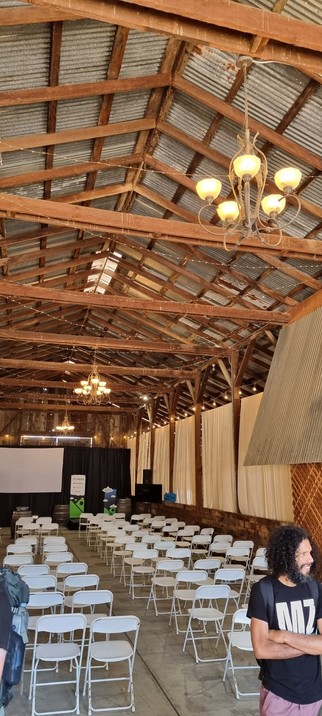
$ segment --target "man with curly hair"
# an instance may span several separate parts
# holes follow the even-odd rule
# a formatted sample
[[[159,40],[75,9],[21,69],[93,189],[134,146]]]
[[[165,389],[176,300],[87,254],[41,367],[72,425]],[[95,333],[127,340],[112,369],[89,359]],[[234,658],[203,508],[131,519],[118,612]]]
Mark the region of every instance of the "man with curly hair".
[[[254,653],[261,665],[260,716],[318,716],[322,703],[322,685],[320,656],[322,652],[322,585],[312,577],[316,564],[316,550],[305,529],[292,525],[281,525],[270,537],[266,553],[269,576],[264,578],[265,585],[258,582],[252,588],[247,614],[251,619],[251,634]],[[271,606],[266,596],[269,589],[271,596]]]

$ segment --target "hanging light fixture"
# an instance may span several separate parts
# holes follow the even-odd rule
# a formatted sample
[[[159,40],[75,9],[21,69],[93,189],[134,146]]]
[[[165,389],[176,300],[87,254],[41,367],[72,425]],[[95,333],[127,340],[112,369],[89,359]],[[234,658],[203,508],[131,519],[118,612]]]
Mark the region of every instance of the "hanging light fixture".
[[[77,396],[77,401],[83,403],[86,405],[98,405],[109,400],[109,396],[111,392],[111,389],[106,387],[106,381],[102,379],[98,372],[95,360],[92,369],[88,376],[87,380],[80,381],[81,387],[74,389],[74,392]]]
[[[295,167],[285,167],[276,172],[274,180],[279,192],[264,196],[265,187],[268,171],[266,156],[256,145],[257,133],[251,141],[249,129],[247,72],[253,61],[252,58],[241,56],[237,63],[237,67],[243,71],[245,104],[244,109],[244,135],[238,137],[240,148],[230,161],[228,177],[231,187],[233,198],[218,204],[216,208],[224,229],[223,242],[225,250],[232,250],[227,247],[227,240],[234,234],[238,234],[237,246],[246,238],[256,238],[266,245],[275,246],[279,245],[282,239],[282,231],[295,220],[301,208],[299,197],[294,193],[301,180],[301,171]],[[198,181],[196,188],[197,194],[205,203],[198,212],[198,222],[205,230],[214,235],[222,235],[222,231],[218,231],[214,226],[203,222],[202,215],[204,209],[214,202],[220,194],[222,186],[221,182],[215,176]],[[279,216],[285,208],[288,198],[295,207],[295,214],[289,221],[279,222]],[[277,241],[273,244],[265,238],[272,234],[277,235]]]
[[[67,408],[67,406],[65,410],[65,415],[63,420],[61,424],[56,426],[55,430],[60,432],[64,434],[69,434],[73,432],[75,428],[75,426],[70,423],[68,419]]]

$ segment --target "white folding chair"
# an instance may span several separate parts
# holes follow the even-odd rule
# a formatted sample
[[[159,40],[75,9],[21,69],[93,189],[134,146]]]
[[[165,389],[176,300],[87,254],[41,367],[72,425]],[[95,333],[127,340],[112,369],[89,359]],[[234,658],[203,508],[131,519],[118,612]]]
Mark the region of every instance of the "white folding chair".
[[[233,611],[239,608],[239,604],[245,581],[246,572],[244,567],[233,565],[230,567],[228,566],[222,567],[215,572],[214,578],[214,582],[216,585],[225,584],[230,586],[230,596],[229,598],[233,600]]]
[[[82,530],[84,533],[86,538],[86,529],[88,524],[90,520],[93,517],[93,513],[87,512],[83,512],[85,513],[80,514],[78,525],[78,537],[80,538],[82,534]]]
[[[99,576],[96,574],[73,574],[67,576],[64,580],[63,588],[64,598],[64,608],[72,608],[72,600],[73,594],[77,591],[85,590],[90,589],[98,589],[99,585]]]
[[[182,559],[186,568],[190,570],[191,558],[191,547],[179,547],[175,546],[173,547],[169,547],[165,555],[166,558],[175,559]]]
[[[249,548],[250,552],[249,553],[249,559],[251,560],[253,554],[254,546],[254,541],[250,540],[236,540],[232,542],[232,547],[237,548]]]
[[[34,553],[31,544],[28,542],[24,542],[21,537],[21,540],[19,540],[19,543],[9,544],[6,549],[6,555],[15,555],[13,554],[19,555],[26,554],[33,555]]]
[[[192,560],[197,559],[203,556],[207,556],[209,551],[209,547],[211,543],[211,535],[205,534],[201,535],[197,534],[192,537],[191,542],[191,548]]]
[[[153,601],[156,616],[163,614],[170,614],[173,591],[176,581],[175,575],[184,568],[184,562],[180,559],[168,559],[164,558],[157,561],[154,574],[152,579],[152,583],[147,605],[148,610],[151,600]],[[166,611],[158,609],[158,602],[168,602],[169,609]]]
[[[49,566],[44,564],[30,564],[24,565],[18,568],[17,572],[23,579],[28,576],[35,576],[48,575],[50,571]]]
[[[79,714],[79,695],[81,664],[84,647],[86,624],[86,617],[83,613],[48,615],[39,616],[36,626],[32,664],[31,689],[32,709],[31,716],[48,716],[48,711],[39,711],[37,707],[37,693],[39,689],[48,689],[55,686],[60,688],[57,698],[57,704],[61,705],[64,697],[65,688],[68,684],[72,684],[75,695],[75,706],[71,709],[61,709],[53,712],[57,714],[66,713],[74,713]],[[76,668],[66,673],[66,669],[62,679],[57,679],[58,667],[63,662],[71,664]],[[49,680],[38,680],[39,672],[45,672],[53,677]],[[74,642],[74,634],[80,632],[80,643]],[[69,640],[62,640],[62,635],[69,636]],[[46,635],[48,640],[44,642]]]
[[[28,536],[23,536],[19,537],[15,540],[15,544],[18,545],[29,545],[30,547],[30,551],[32,551],[34,555],[36,555],[38,548],[38,535],[26,535]]]
[[[208,576],[213,583],[213,578],[216,572],[221,566],[221,559],[214,557],[206,557],[204,558],[198,559],[194,562],[193,567],[194,570],[207,570]]]
[[[229,534],[217,534],[213,536],[213,538],[212,542],[227,542],[231,545],[233,541],[233,535]]]
[[[88,564],[84,562],[68,562],[66,563],[59,563],[56,568],[56,572],[57,584],[58,589],[63,589],[63,584],[65,577],[70,575],[83,574],[88,574]]]
[[[200,535],[208,535],[212,537],[213,539],[214,529],[213,527],[205,527],[200,530]]]
[[[15,554],[6,556],[3,560],[3,566],[11,569],[16,570],[23,565],[33,564],[34,558],[32,554],[28,553],[29,554]]]
[[[26,650],[24,663],[23,676],[27,673],[31,673],[31,669],[26,667],[26,661],[27,651],[30,651],[33,647],[35,629],[40,615],[34,615],[33,611],[41,612],[41,614],[62,612],[63,604],[63,595],[61,592],[53,591],[42,591],[38,592],[31,592],[29,596],[29,600],[27,605],[27,609],[29,614],[28,625],[28,642],[26,645]],[[30,680],[29,695],[29,700],[31,697],[31,682]],[[21,693],[23,693],[23,679],[22,677],[21,688]],[[30,637],[30,632],[32,632],[32,640]]]
[[[111,616],[113,603],[113,595],[112,591],[105,589],[93,589],[95,590],[85,589],[74,593],[71,598],[71,609],[72,613],[76,611],[82,611],[86,608],[90,610],[89,613],[85,613],[87,621],[87,629],[89,629],[94,620],[98,618],[102,618],[107,616]],[[98,606],[105,610],[98,613],[95,610]]]
[[[65,562],[72,562],[73,560],[73,553],[69,552],[58,552],[54,551],[56,552],[51,552],[47,554],[44,560],[45,565],[47,563],[50,568],[55,569],[57,568],[58,564]]]
[[[111,711],[130,709],[135,711],[133,672],[140,622],[138,617],[130,615],[128,616],[113,616],[95,619],[91,625],[90,638],[85,674],[83,694],[88,693],[88,715],[91,716],[92,712]],[[93,692],[96,684],[104,682],[114,682],[127,682],[127,688],[122,690],[121,697],[123,701],[126,693],[130,695],[124,704],[119,705],[120,701],[115,702],[108,706],[106,691],[104,695],[104,707],[100,708],[93,705],[94,697]],[[92,661],[109,668],[109,676],[93,678],[93,668]],[[127,666],[127,674],[121,676],[119,667],[115,676],[111,675],[114,664],[120,665],[123,661]],[[100,637],[105,636],[104,640],[95,640],[96,634]],[[131,641],[126,637],[131,636]]]
[[[268,568],[267,560],[264,554],[261,556],[255,556],[252,561],[249,574],[246,578],[247,586],[245,596],[245,602],[247,602],[253,584],[261,579],[266,576]]]
[[[49,590],[53,591],[57,591],[57,581],[55,575],[49,574],[43,574],[39,575],[32,576],[24,575],[23,579],[29,588],[30,592],[35,591],[45,591]]]
[[[193,603],[197,587],[206,582],[208,578],[208,573],[204,570],[192,570],[185,569],[177,572],[173,593],[169,624],[171,624],[173,615],[174,616],[176,633],[185,633],[186,629],[184,628],[180,628],[179,621],[187,620],[188,612],[186,607],[187,603]]]
[[[238,651],[253,653],[250,630],[250,620],[247,616],[247,609],[242,608],[233,613],[231,629],[228,639],[229,640],[225,668],[223,678],[224,683],[230,670],[231,671],[236,697],[237,700],[241,696],[259,696],[259,690],[253,690],[241,691],[237,679],[237,671],[249,671],[258,670],[258,664],[252,663],[246,663],[239,664],[234,662]]]
[[[184,641],[183,650],[184,652],[188,641],[192,640],[196,663],[203,662],[216,662],[225,660],[227,652],[225,639],[223,631],[223,625],[226,614],[228,601],[230,594],[230,587],[227,585],[202,585],[196,590],[192,606],[189,610],[189,618]],[[205,654],[205,646],[209,647],[209,642],[217,649],[221,637],[225,650],[225,656],[219,656],[216,650],[215,654],[212,649],[209,653]],[[197,641],[203,642],[203,655],[197,648]],[[215,628],[211,631],[206,629],[208,624],[213,624]],[[222,606],[219,611],[217,604],[220,599]],[[196,621],[198,625],[198,629],[193,628]],[[200,622],[203,626],[200,630]]]
[[[147,598],[146,587],[149,586],[149,592],[150,590],[151,580],[155,570],[155,564],[158,557],[158,550],[151,548],[153,549],[141,549],[133,551],[133,562],[131,568],[129,591],[133,599],[142,598]],[[144,593],[139,596],[137,590],[144,591]],[[137,581],[136,577],[137,577],[141,580]]]
[[[222,564],[225,562],[227,550],[230,548],[231,544],[229,541],[223,542],[215,540],[209,545],[208,556],[211,557],[215,557],[220,558]]]
[[[227,549],[225,559],[225,566],[232,566],[238,564],[242,564],[247,570],[249,564],[251,551],[251,547],[231,547]]]

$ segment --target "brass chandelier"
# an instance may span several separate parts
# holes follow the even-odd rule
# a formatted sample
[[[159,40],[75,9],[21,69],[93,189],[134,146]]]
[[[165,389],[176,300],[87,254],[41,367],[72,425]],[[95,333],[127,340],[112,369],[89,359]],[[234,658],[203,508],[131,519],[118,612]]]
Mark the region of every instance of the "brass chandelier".
[[[68,419],[67,409],[66,407],[64,419],[61,424],[56,426],[55,430],[63,434],[70,434],[74,431],[75,427],[75,426],[70,423]]]
[[[237,234],[237,246],[246,238],[257,238],[264,244],[272,246],[278,246],[282,239],[282,233],[284,229],[294,222],[300,211],[301,205],[299,198],[294,192],[301,181],[301,171],[295,167],[285,167],[276,172],[274,179],[278,193],[264,195],[268,171],[266,156],[256,145],[257,133],[251,141],[249,129],[247,72],[253,61],[250,57],[241,56],[237,63],[237,67],[243,71],[245,104],[244,109],[244,134],[237,137],[240,147],[230,161],[228,177],[232,194],[232,198],[217,205],[216,210],[224,228],[223,243],[225,250],[232,250],[227,247],[227,241],[233,234]],[[216,200],[221,191],[222,185],[221,181],[214,177],[199,180],[196,186],[197,195],[206,203],[199,209],[198,220],[200,224],[207,232],[218,236],[223,234],[215,226],[203,221],[202,216],[205,209]],[[285,208],[288,200],[295,208],[295,213],[292,218],[284,222],[280,222],[279,216]],[[270,234],[275,238],[274,242],[269,241]]]
[[[87,380],[81,380],[80,383],[81,387],[75,388],[74,392],[77,396],[77,401],[86,405],[99,405],[105,402],[109,401],[109,396],[111,392],[110,388],[106,387],[106,381],[102,379],[98,372],[95,361],[92,368],[92,369],[88,376]]]

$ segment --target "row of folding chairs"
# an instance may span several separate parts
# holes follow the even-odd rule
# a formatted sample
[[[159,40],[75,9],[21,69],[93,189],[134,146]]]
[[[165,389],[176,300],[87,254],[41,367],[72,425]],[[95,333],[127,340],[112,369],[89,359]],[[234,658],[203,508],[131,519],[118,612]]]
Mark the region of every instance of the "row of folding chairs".
[[[82,691],[88,697],[88,715],[99,707],[95,704],[95,692],[101,682],[125,683],[126,687],[117,697],[123,699],[122,709],[135,709],[134,695],[133,670],[140,624],[139,618],[133,615],[119,616],[95,616],[90,625],[88,623],[88,615],[81,612],[74,612],[70,614],[53,614],[40,616],[36,621],[31,670],[31,675],[29,695],[32,705],[31,716],[47,713],[39,710],[41,704],[39,693],[54,687],[59,689],[59,702],[62,708],[54,713],[67,713],[66,704],[61,703],[67,687],[71,686],[69,696],[74,693],[75,702],[73,711],[79,714],[81,685],[81,672],[88,630],[87,654]],[[126,673],[120,677],[119,673],[112,674],[113,664],[125,663]],[[102,666],[106,669],[97,676],[96,666]],[[120,704],[116,702],[107,709],[120,709]],[[74,668],[67,671],[68,664],[72,664]],[[63,666],[62,672],[57,668]]]

